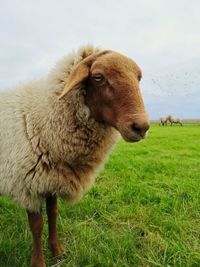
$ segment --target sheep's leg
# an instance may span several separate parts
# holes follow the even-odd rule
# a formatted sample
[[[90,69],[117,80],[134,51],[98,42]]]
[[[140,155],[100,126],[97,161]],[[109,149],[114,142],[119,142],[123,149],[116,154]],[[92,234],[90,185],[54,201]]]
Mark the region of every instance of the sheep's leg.
[[[63,248],[58,238],[56,223],[57,215],[57,196],[55,195],[51,195],[46,198],[46,207],[48,219],[48,233],[49,231],[48,244],[49,248],[54,256],[61,256],[63,253]]]
[[[45,260],[42,249],[41,237],[43,226],[43,219],[41,214],[27,211],[29,224],[32,234],[33,244],[33,248],[31,262],[31,267],[46,267]]]

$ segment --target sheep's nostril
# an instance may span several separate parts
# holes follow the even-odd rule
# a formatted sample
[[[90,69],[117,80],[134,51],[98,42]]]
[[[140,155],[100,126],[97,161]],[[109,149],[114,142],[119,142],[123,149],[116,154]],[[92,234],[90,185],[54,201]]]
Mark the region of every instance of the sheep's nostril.
[[[144,138],[146,133],[149,128],[149,123],[144,123],[146,122],[140,123],[141,124],[135,122],[135,124],[134,122],[131,126],[131,128],[133,132],[138,134],[139,135],[143,138]]]
[[[135,123],[134,122],[131,126],[133,132],[135,132],[140,135],[141,131],[141,128]]]

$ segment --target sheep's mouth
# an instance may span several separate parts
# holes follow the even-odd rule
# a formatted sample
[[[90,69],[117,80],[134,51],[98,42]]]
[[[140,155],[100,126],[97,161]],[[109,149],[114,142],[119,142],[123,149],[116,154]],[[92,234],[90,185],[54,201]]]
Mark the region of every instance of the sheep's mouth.
[[[120,132],[121,135],[123,139],[127,142],[138,142],[144,139],[145,137],[146,136],[142,136],[136,133],[124,133]]]
[[[133,129],[132,125],[129,124],[127,127],[118,127],[118,129],[117,129],[120,133],[123,139],[127,142],[138,142],[146,138],[147,136],[148,131],[144,131],[138,130],[134,127]]]

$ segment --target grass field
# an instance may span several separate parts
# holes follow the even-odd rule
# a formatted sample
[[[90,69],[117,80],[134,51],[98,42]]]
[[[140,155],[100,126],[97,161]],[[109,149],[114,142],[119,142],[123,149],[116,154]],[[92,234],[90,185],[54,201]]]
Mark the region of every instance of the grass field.
[[[60,262],[53,259],[47,249],[46,239],[47,235],[47,228],[46,224],[43,235],[45,255],[47,259],[47,266],[77,266],[98,267],[115,266],[119,267],[138,266],[178,266],[182,267],[191,266],[200,266],[200,126],[196,125],[165,127],[152,125],[149,136],[145,141],[133,144],[120,141],[113,152],[105,169],[99,176],[92,190],[83,198],[81,202],[73,206],[69,206],[60,200],[58,223],[60,238],[65,248],[67,256]],[[27,267],[30,259],[31,245],[31,236],[27,223],[26,213],[12,203],[0,197],[0,267]]]

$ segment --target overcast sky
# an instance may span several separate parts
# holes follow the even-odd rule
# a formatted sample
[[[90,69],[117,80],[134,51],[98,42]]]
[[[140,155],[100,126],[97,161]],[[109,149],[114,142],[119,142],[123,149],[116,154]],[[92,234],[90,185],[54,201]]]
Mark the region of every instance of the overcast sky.
[[[141,83],[141,88],[145,103],[151,119],[155,119],[169,114],[186,118],[200,118],[200,0],[194,0],[122,0],[76,0],[72,1],[62,0],[0,0],[0,90],[4,90],[28,79],[44,77],[54,66],[56,62],[69,52],[85,44],[90,43],[103,48],[118,51],[134,59],[143,70],[143,79]]]

